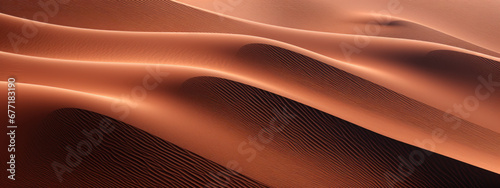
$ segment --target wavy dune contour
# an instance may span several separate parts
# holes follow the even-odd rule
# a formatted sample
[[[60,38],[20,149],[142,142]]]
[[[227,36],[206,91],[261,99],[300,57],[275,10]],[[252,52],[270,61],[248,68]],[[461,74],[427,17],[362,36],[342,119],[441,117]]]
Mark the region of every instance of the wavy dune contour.
[[[53,1],[49,4],[37,5],[27,1],[0,1],[0,50],[0,77],[16,77],[16,104],[19,129],[24,135],[18,138],[19,145],[26,145],[27,149],[19,153],[19,181],[7,185],[73,186],[210,187],[376,187],[394,186],[417,187],[480,186],[500,185],[500,61],[498,38],[492,37],[500,27],[491,17],[490,22],[472,22],[470,17],[459,24],[446,21],[470,14],[464,8],[490,15],[497,1],[484,1],[472,7],[467,1],[435,14],[428,12],[434,9],[441,10],[449,4],[444,2],[384,1],[322,1],[312,2],[301,0],[275,2],[261,1],[175,1],[153,0],[127,2],[100,0]],[[77,147],[80,140],[101,138],[75,166],[68,163],[67,145]],[[108,133],[98,125],[105,119],[114,129]],[[102,136],[86,137],[86,130],[102,130]],[[6,79],[0,81],[1,88],[8,88]],[[42,12],[48,16],[46,20],[39,19]],[[0,97],[7,98],[5,91]]]

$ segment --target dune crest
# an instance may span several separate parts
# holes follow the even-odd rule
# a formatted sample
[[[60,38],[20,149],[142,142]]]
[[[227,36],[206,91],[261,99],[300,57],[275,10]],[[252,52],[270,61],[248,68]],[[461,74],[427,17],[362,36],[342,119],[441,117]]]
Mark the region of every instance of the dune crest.
[[[0,54],[0,76],[4,78],[15,77],[20,130],[28,135],[19,138],[20,144],[30,144],[27,153],[19,153],[21,161],[40,154],[46,156],[35,160],[36,169],[27,173],[20,185],[28,186],[35,182],[42,186],[123,186],[290,187],[485,186],[499,184],[500,164],[500,54],[499,38],[492,37],[500,27],[493,19],[483,20],[465,10],[492,15],[497,1],[483,1],[477,6],[465,1],[438,13],[431,11],[442,10],[451,3],[440,2],[399,0],[377,1],[360,0],[349,2],[323,0],[315,2],[299,0],[277,2],[265,1],[204,1],[184,0],[172,1],[156,0],[121,2],[100,0],[67,2],[54,0],[38,5],[25,1],[4,1],[0,5]],[[87,138],[80,130],[97,130],[101,119],[109,119],[116,131],[105,136],[76,166],[65,161],[66,146]],[[119,176],[142,179],[135,181],[117,181]],[[127,162],[112,165],[113,157]],[[104,179],[101,183],[81,182],[86,180]],[[8,82],[0,79],[0,87],[7,88]],[[30,166],[26,163],[18,167],[25,170]],[[110,169],[102,173],[94,172],[98,169]],[[462,17],[463,23],[451,22]],[[7,98],[5,91],[0,97]]]

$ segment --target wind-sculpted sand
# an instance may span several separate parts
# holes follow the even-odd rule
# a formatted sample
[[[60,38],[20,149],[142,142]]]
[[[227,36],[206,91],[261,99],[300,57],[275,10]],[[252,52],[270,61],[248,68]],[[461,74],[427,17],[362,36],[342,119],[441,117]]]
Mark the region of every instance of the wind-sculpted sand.
[[[285,1],[198,1],[190,0],[168,1],[157,0],[131,1],[82,0],[58,1],[53,0],[51,6],[39,5],[30,1],[0,1],[0,88],[7,88],[7,78],[16,77],[16,117],[20,136],[17,141],[24,149],[18,152],[17,181],[4,181],[7,186],[24,186],[37,185],[47,187],[71,186],[128,187],[385,187],[480,187],[500,185],[500,50],[498,1],[406,1],[402,0],[312,1],[299,0]],[[7,98],[7,92],[1,92],[0,97]],[[88,142],[87,151],[81,149]]]

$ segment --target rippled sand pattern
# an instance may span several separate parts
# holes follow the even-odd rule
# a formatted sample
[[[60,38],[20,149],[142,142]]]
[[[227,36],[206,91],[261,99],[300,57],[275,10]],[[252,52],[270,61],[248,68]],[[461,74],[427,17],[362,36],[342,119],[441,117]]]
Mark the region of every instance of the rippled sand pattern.
[[[0,1],[0,82],[1,98],[7,98],[8,77],[16,78],[16,161],[16,181],[1,177],[0,187],[372,187],[500,187],[500,1],[360,0],[349,1],[331,0],[291,0],[287,1],[243,0],[130,0],[43,0],[39,2],[24,0],[10,1]],[[10,154],[1,150],[2,157]]]

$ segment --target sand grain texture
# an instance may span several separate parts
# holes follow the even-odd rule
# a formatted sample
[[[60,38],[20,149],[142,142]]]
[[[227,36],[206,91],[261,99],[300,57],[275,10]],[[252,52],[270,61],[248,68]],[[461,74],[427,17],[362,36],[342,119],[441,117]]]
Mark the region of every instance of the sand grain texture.
[[[76,187],[327,187],[486,187],[500,185],[500,46],[498,14],[499,1],[452,1],[368,0],[344,1],[335,0],[245,1],[144,0],[140,1],[75,0],[60,4],[45,23],[31,19],[44,9],[30,1],[0,1],[0,87],[6,89],[8,76],[16,77],[16,107],[20,136],[17,141],[24,149],[18,152],[18,181],[0,181],[7,186]],[[115,129],[77,165],[59,179],[52,168],[53,161],[64,162],[67,153],[65,146],[75,146],[86,137],[80,132],[97,128],[101,119],[109,120]],[[401,164],[416,152],[426,154],[423,158],[411,162],[413,167],[401,174]],[[13,36],[23,37],[21,43],[13,43]],[[345,45],[356,51],[346,54]],[[434,140],[432,144],[421,144],[422,140]],[[390,12],[390,17],[380,15],[381,11]],[[0,92],[0,98],[7,98],[7,92]]]

